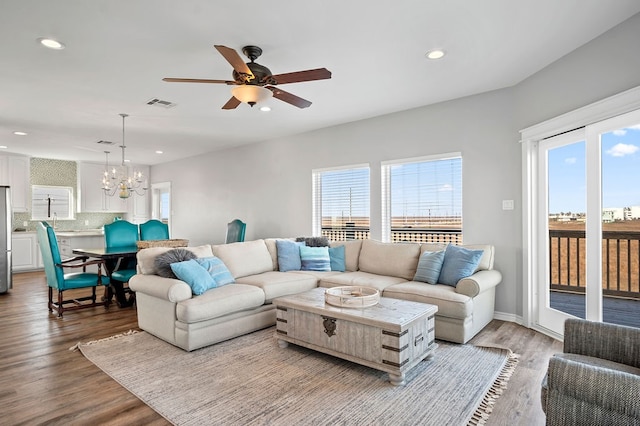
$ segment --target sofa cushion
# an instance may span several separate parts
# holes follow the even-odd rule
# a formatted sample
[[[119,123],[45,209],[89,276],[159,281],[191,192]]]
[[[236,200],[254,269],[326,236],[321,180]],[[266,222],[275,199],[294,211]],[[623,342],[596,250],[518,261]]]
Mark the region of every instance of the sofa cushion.
[[[343,245],[341,246],[331,247],[330,246],[328,250],[330,259],[330,267],[331,271],[345,272],[346,268],[345,257],[345,246]]]
[[[406,280],[398,277],[378,275],[360,271],[348,272],[320,277],[319,282],[319,286],[329,288],[339,286],[362,286],[374,288],[380,291],[384,290],[387,287],[396,284],[406,282]]]
[[[438,281],[439,283],[448,285],[455,286],[459,280],[472,275],[476,270],[480,260],[483,254],[483,250],[473,250],[450,244],[445,251],[444,260]]]
[[[155,259],[158,255],[175,249],[168,247],[153,247],[140,250],[137,254],[137,269],[140,274],[149,275],[156,274]],[[213,255],[210,245],[205,245],[201,246],[187,247],[184,248],[194,253],[198,257],[209,257]]]
[[[194,259],[202,266],[212,278],[215,282],[216,287],[229,284],[236,282],[235,281],[231,273],[221,259],[214,256],[210,257]]]
[[[330,247],[345,246],[345,267],[346,271],[354,272],[358,270],[358,263],[363,240],[351,240],[349,241],[338,241],[330,243]]]
[[[237,283],[247,284],[255,286],[263,290],[265,297],[267,303],[271,302],[274,298],[303,292],[317,287],[317,279],[314,275],[300,273],[296,271],[288,272],[272,271],[244,277],[237,279]]]
[[[426,285],[420,282],[411,281],[390,286],[384,289],[382,296],[437,305],[438,309],[437,315],[447,317],[459,319],[463,319],[472,315],[473,309],[473,299],[468,296],[462,294],[456,293],[455,288],[447,285],[438,284],[434,285]]]
[[[494,246],[485,244],[465,244],[460,246],[468,249],[477,250],[483,250],[483,254],[477,267],[475,273],[479,270],[489,270],[493,269],[494,261],[494,257],[495,251]],[[421,253],[424,253],[426,251],[433,251],[446,250],[447,244],[431,243],[423,243],[421,246]]]
[[[241,277],[257,274],[273,270],[273,263],[271,257],[264,240],[255,240],[253,241],[241,242],[212,246],[213,255],[220,258],[231,272],[235,279]]]
[[[288,240],[276,240],[277,254],[277,258],[278,270],[282,272],[293,271],[302,269],[301,257],[300,252],[300,247],[304,245],[304,242],[295,242]]]
[[[196,258],[196,255],[192,252],[183,248],[175,248],[160,254],[155,258],[154,263],[157,275],[166,278],[181,278],[173,271],[172,264],[190,260]],[[193,270],[187,265],[183,265],[183,267],[178,268],[190,277],[193,278],[197,278],[187,271]]]
[[[301,263],[301,270],[314,271],[330,271],[331,267],[329,251],[327,246],[312,247],[300,246],[299,248]]]
[[[437,284],[444,260],[445,251],[438,251],[434,252],[423,252],[420,256],[414,280],[431,284]]]
[[[188,284],[191,288],[194,295],[201,295],[206,291],[217,286],[216,282],[206,269],[202,266],[194,259],[184,261],[171,263],[170,267],[177,278]]]
[[[180,302],[176,305],[176,317],[178,321],[189,323],[203,321],[223,316],[235,312],[257,308],[263,304],[265,300],[263,291],[259,288],[254,286],[236,283],[214,288],[197,297],[192,297],[191,299]]]
[[[373,240],[363,240],[359,258],[359,270],[375,274],[403,278],[407,280],[412,280],[415,275],[420,251],[420,244],[414,243],[385,243]]]

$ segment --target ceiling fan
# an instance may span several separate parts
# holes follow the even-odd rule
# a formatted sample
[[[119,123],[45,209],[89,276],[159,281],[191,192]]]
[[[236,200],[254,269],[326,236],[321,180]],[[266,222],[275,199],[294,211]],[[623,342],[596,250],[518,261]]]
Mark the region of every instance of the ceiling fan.
[[[251,61],[245,63],[236,50],[222,45],[215,45],[216,50],[233,66],[233,80],[219,80],[176,78],[163,78],[164,82],[208,83],[232,85],[238,86],[232,90],[232,96],[221,109],[235,109],[242,101],[253,107],[258,102],[272,96],[276,98],[299,108],[306,108],[310,106],[311,102],[274,86],[278,85],[326,79],[331,79],[331,72],[325,68],[321,68],[295,72],[273,75],[268,68],[255,62],[262,53],[262,49],[256,46],[246,46],[241,50]]]

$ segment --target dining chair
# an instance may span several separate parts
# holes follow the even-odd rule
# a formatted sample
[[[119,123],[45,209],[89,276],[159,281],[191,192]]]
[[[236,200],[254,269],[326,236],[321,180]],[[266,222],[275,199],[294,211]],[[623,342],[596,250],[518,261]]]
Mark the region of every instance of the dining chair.
[[[126,297],[126,292],[132,293],[127,289],[125,290],[124,284],[128,283],[131,277],[136,274],[136,258],[130,258],[120,257],[114,262],[107,263],[111,286],[116,295],[116,301],[120,307],[124,307],[132,305],[135,299],[133,293],[128,301]],[[112,223],[104,225],[105,249],[113,249],[136,246],[139,236],[139,226],[124,220],[117,220]]]
[[[140,231],[140,240],[144,241],[151,240],[169,240],[169,230],[168,225],[156,219],[153,219],[139,225]]]
[[[43,261],[48,289],[48,308],[50,313],[54,310],[58,313],[58,317],[62,318],[65,311],[93,307],[101,305],[108,306],[108,301],[97,302],[96,287],[102,285],[108,285],[110,279],[102,274],[103,261],[99,259],[91,259],[85,256],[76,256],[62,261],[54,229],[45,221],[37,222],[37,235]],[[91,295],[65,300],[63,294],[64,290],[92,288]],[[98,273],[86,272],[86,267],[90,265],[97,265]],[[82,272],[65,273],[63,268],[82,268]],[[57,301],[53,300],[53,290],[57,290]]]
[[[243,242],[245,237],[246,225],[245,223],[238,219],[236,219],[227,224],[226,243]]]

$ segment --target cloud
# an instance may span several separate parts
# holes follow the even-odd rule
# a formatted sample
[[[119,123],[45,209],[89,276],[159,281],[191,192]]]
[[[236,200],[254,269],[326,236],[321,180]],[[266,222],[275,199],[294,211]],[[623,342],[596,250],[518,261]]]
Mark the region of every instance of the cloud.
[[[612,132],[615,136],[619,136],[620,137],[626,135],[627,131],[627,129],[617,129]]]
[[[605,152],[614,157],[622,157],[626,155],[630,155],[635,153],[640,149],[637,145],[619,143],[615,145],[610,149]]]
[[[452,186],[448,184],[443,184],[439,189],[439,191],[443,192],[447,191],[448,192],[453,190],[453,188]]]
[[[564,160],[565,163],[571,165],[576,163],[577,161],[576,157],[569,157]]]

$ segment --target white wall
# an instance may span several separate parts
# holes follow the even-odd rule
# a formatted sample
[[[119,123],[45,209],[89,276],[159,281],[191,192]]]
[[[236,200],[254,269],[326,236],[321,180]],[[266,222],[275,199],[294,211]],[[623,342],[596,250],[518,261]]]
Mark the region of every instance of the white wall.
[[[151,167],[152,182],[171,181],[173,201],[172,233],[175,238],[188,238],[192,245],[223,242],[227,222],[236,217],[247,222],[247,239],[281,236],[309,235],[311,231],[311,169],[369,162],[371,169],[372,231],[380,228],[380,161],[456,151],[463,154],[463,201],[464,239],[466,243],[488,243],[496,246],[496,268],[503,273],[503,281],[496,293],[496,311],[512,315],[522,316],[521,159],[519,129],[620,91],[640,85],[640,57],[628,58],[640,35],[640,14],[580,49],[546,68],[515,87],[307,133]],[[605,55],[606,63],[597,63],[585,71],[585,62],[594,61],[606,47],[612,49]],[[502,211],[502,200],[515,200],[515,211]]]

